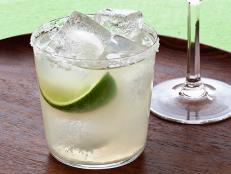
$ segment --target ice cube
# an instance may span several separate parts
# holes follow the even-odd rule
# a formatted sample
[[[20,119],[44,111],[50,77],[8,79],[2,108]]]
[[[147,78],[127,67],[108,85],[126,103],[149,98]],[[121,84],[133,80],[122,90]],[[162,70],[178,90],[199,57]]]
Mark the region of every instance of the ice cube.
[[[66,23],[64,25],[62,29],[66,31],[71,30],[80,30],[95,34],[99,39],[103,41],[107,40],[111,37],[111,33],[106,29],[102,26],[100,25],[88,16],[79,12],[75,11],[70,15],[70,16]]]
[[[87,31],[75,30],[69,32],[62,35],[60,34],[54,38],[53,39],[49,44],[47,48],[47,49],[51,49],[49,51],[61,56],[73,58],[82,59],[95,59],[101,55],[103,53],[104,49],[103,43],[92,33],[86,32]]]
[[[72,57],[80,59],[94,59],[99,57],[104,51],[104,47],[103,43],[111,38],[111,33],[106,29],[102,26],[86,15],[75,11],[70,16],[68,19],[51,40],[47,47],[47,51],[51,52],[60,56],[68,57]]]
[[[151,37],[148,33],[144,32],[141,32],[141,33],[134,37],[133,36],[133,41],[140,44],[141,45],[145,47],[149,47],[153,45],[153,41]]]
[[[120,35],[125,37],[128,38],[132,38],[141,32],[143,25],[143,16],[141,12],[139,11],[134,10],[118,9],[104,9],[106,10],[99,11],[99,12],[95,14],[95,21],[106,28],[112,33],[116,35]]]
[[[105,55],[107,59],[120,58],[120,57],[133,55],[144,50],[145,47],[141,45],[140,44],[126,38],[122,36],[118,35],[114,35],[111,39],[112,40],[107,41],[106,44],[104,52],[104,57]]]
[[[118,35],[114,35],[111,39],[111,40],[108,41],[105,49],[107,50],[104,50],[111,53],[122,52],[129,52],[136,51],[140,49],[142,49],[142,47],[138,47],[140,46],[136,43],[122,36]]]

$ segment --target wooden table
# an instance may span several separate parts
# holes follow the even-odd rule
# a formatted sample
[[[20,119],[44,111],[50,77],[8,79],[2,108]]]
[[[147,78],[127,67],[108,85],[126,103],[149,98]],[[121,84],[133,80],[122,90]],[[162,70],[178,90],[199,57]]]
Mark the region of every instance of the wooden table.
[[[25,35],[7,39],[0,41],[0,174],[72,174],[76,173],[81,174],[164,174],[231,174],[231,119],[215,124],[200,126],[183,125],[171,123],[157,118],[151,115],[147,145],[143,154],[137,160],[130,164],[119,168],[108,170],[87,170],[77,169],[64,165],[57,161],[49,154],[44,135],[41,113],[35,74],[32,49],[29,44],[29,35]],[[161,47],[157,57],[156,72],[156,84],[167,79],[184,76],[185,72],[186,58],[185,42],[173,38],[161,37]],[[202,46],[202,75],[208,77],[219,79],[231,84],[231,54],[210,47]]]

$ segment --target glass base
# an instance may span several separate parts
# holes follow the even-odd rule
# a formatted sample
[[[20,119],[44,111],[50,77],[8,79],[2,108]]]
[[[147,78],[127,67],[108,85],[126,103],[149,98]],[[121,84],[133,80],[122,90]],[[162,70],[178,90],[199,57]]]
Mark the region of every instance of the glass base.
[[[70,161],[64,159],[60,157],[53,152],[51,152],[51,154],[55,159],[64,164],[72,167],[84,169],[109,169],[118,167],[123,166],[132,162],[138,158],[142,153],[144,149],[143,147],[141,150],[140,150],[132,156],[128,158],[124,159],[120,161],[112,162],[97,164],[88,164],[74,163]]]
[[[201,98],[195,99],[191,99],[184,97],[180,94],[185,82],[185,78],[180,78],[178,79],[168,80],[157,85],[153,88],[152,95],[151,111],[157,116],[164,119],[175,122],[186,124],[204,124],[208,123],[217,122],[225,119],[231,117],[231,86],[225,83],[220,81],[207,78],[203,78],[202,81],[204,85],[207,92],[207,95]]]

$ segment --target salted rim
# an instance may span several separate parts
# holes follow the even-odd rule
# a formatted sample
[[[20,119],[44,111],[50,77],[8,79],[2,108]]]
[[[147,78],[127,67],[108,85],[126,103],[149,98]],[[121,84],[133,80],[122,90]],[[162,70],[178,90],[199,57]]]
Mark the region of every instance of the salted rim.
[[[56,23],[62,20],[68,19],[69,16],[67,16],[63,17],[57,18],[48,22],[44,24],[39,27],[33,32],[32,33],[30,41],[31,46],[36,49],[53,57],[57,57],[62,58],[60,57],[70,60],[81,61],[94,62],[98,62],[103,61],[110,62],[122,60],[131,58],[138,55],[143,54],[147,52],[152,49],[154,49],[157,53],[159,50],[159,38],[156,31],[147,25],[145,23],[144,28],[144,32],[146,32],[150,36],[153,41],[153,44],[145,49],[140,51],[141,52],[136,52],[136,53],[129,56],[122,56],[117,58],[109,59],[82,59],[64,56],[58,55],[48,51],[43,48],[39,47],[36,43],[37,38],[41,38],[40,37],[42,34],[51,32],[51,31],[56,28],[57,29],[62,26],[58,26],[60,27],[55,26]],[[93,16],[95,14],[86,14],[89,16]],[[48,28],[48,27],[50,27],[49,31]],[[145,59],[145,57],[141,59]]]

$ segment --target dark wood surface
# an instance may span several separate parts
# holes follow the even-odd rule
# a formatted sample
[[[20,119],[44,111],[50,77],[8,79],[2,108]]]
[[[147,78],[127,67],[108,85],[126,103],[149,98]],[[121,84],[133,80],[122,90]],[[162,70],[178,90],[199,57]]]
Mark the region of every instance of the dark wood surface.
[[[79,174],[185,174],[231,174],[231,119],[215,124],[201,126],[183,125],[171,123],[157,118],[151,115],[150,119],[148,139],[144,153],[135,161],[128,165],[119,168],[108,170],[90,170],[76,169],[62,164],[49,155],[44,135],[43,127],[34,66],[32,49],[29,44],[29,35],[26,35],[7,39],[0,41],[0,174]],[[160,51],[157,56],[156,71],[156,83],[176,77],[181,77],[185,75],[186,53],[186,48],[185,41],[181,41],[173,38],[161,37],[161,46]],[[202,75],[208,77],[212,77],[226,82],[231,84],[231,54],[206,46],[202,46]]]

